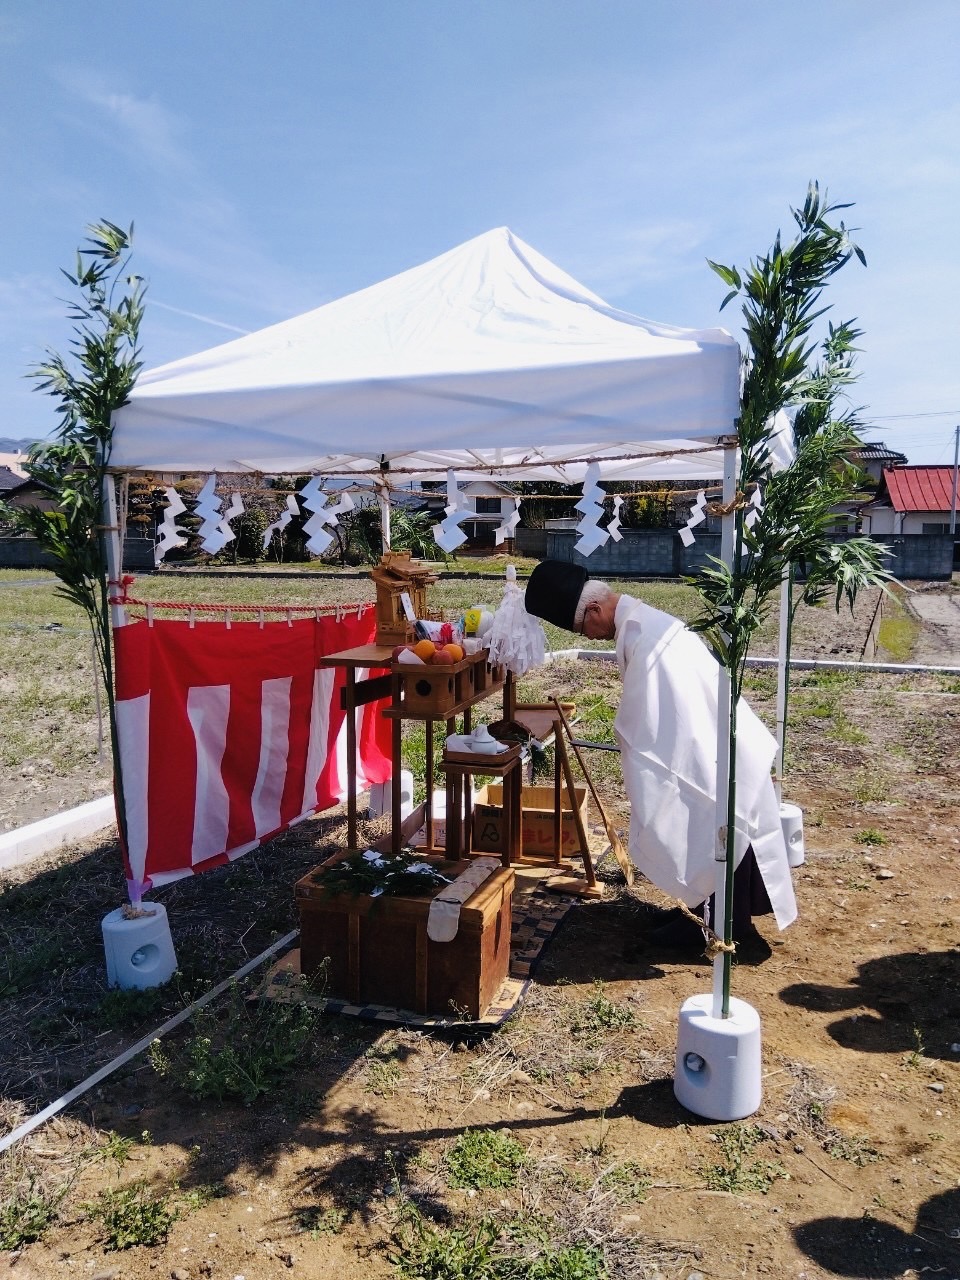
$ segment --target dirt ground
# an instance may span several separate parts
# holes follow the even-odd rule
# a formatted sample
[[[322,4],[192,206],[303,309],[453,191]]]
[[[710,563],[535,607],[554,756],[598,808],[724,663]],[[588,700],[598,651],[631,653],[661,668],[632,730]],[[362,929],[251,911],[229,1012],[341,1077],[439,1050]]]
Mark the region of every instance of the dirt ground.
[[[500,1030],[472,1044],[330,1016],[319,1021],[293,1075],[251,1104],[198,1101],[140,1056],[24,1142],[2,1167],[3,1194],[65,1190],[57,1219],[40,1238],[0,1258],[12,1277],[90,1276],[101,1280],[302,1277],[480,1276],[453,1247],[458,1229],[489,1216],[504,1241],[537,1223],[543,1267],[522,1273],[539,1279],[733,1280],[737,1277],[960,1277],[960,922],[956,870],[960,853],[960,682],[956,676],[809,672],[794,675],[786,796],[805,810],[806,862],[794,872],[801,919],[781,935],[768,916],[756,921],[768,947],[734,967],[733,993],[759,1010],[763,1029],[764,1097],[759,1113],[739,1127],[703,1122],[681,1108],[671,1092],[677,1009],[689,995],[710,990],[710,969],[697,955],[656,950],[647,937],[669,905],[649,884],[627,889],[605,862],[606,898],[574,907],[547,948],[522,1010]],[[125,1003],[105,991],[97,921],[117,900],[116,850],[94,842],[6,876],[0,914],[5,941],[2,1120],[10,1128],[157,1025],[183,1003],[172,991]],[[265,851],[159,895],[172,917],[186,995],[229,973],[296,924],[290,885],[344,839],[342,814],[304,824]],[[451,1161],[465,1133],[507,1130],[524,1148],[517,1184],[475,1191],[452,1186]],[[527,689],[576,697],[584,737],[607,737],[619,679],[608,664],[563,662]],[[97,1198],[104,1190],[162,1197],[179,1212],[162,1243],[110,1250]],[[908,605],[917,621],[912,661],[960,666],[956,584],[919,589]],[[795,653],[859,658],[876,599],[863,599],[853,619],[814,609],[803,620]],[[597,778],[623,829],[628,818],[614,758],[597,752]],[[773,711],[774,675],[755,669],[747,696],[769,723]],[[411,1224],[428,1219],[440,1224],[430,1258],[411,1247]],[[575,1245],[604,1253],[606,1271],[567,1252],[562,1270],[555,1248]]]

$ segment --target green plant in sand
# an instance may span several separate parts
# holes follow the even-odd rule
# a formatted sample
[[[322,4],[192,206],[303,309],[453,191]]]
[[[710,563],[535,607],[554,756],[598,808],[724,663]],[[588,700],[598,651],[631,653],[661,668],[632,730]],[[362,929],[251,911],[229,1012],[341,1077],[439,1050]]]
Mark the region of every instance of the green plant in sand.
[[[319,1013],[309,1005],[300,1001],[248,1000],[240,986],[233,985],[226,1008],[217,1012],[208,1007],[198,1012],[191,1021],[191,1032],[183,1042],[169,1047],[156,1040],[150,1050],[150,1061],[157,1073],[172,1080],[197,1099],[234,1100],[247,1104],[277,1088],[302,1061],[305,1049],[315,1036]]]
[[[836,503],[851,495],[860,481],[844,459],[855,438],[850,417],[836,411],[836,398],[850,380],[856,330],[848,323],[829,330],[823,364],[814,363],[813,325],[827,308],[819,306],[827,283],[854,257],[866,260],[843,223],[832,218],[843,206],[829,203],[812,182],[802,208],[793,212],[799,235],[785,244],[778,233],[770,252],[756,259],[742,274],[736,267],[709,264],[731,288],[721,306],[742,295],[745,338],[744,376],[738,432],[739,456],[731,562],[714,559],[695,581],[704,604],[702,615],[691,625],[707,637],[730,680],[728,816],[733,811],[736,792],[737,707],[751,643],[784,579],[796,565],[805,569],[804,598],[809,604],[832,594],[838,608],[844,597],[852,607],[860,588],[884,584],[889,577],[882,565],[883,549],[866,537],[835,543],[831,537]],[[790,406],[799,408],[794,428],[795,460],[778,471],[772,468],[776,415]],[[734,822],[727,823],[725,903],[725,942],[731,943],[734,849]],[[723,954],[723,1015],[729,1014],[731,954]],[[746,507],[759,485],[763,507],[755,520],[747,521]]]
[[[56,400],[58,419],[55,441],[33,446],[26,469],[32,478],[47,486],[57,496],[57,508],[48,511],[35,507],[20,508],[14,516],[19,527],[35,536],[43,549],[52,555],[60,593],[85,611],[108,701],[114,761],[119,759],[114,711],[106,533],[101,513],[112,448],[112,413],[125,403],[140,371],[139,333],[144,311],[145,286],[141,277],[129,273],[133,227],[128,232],[105,220],[89,226],[87,239],[77,253],[74,270],[62,272],[76,292],[68,313],[75,329],[67,356],[50,350],[46,358],[32,373],[38,389]],[[123,804],[117,805],[124,839]],[[117,772],[118,793],[122,798],[121,781]]]
[[[468,1130],[457,1139],[447,1156],[447,1165],[450,1185],[454,1187],[475,1189],[512,1187],[517,1185],[517,1177],[525,1158],[525,1150],[521,1143],[506,1130]]]

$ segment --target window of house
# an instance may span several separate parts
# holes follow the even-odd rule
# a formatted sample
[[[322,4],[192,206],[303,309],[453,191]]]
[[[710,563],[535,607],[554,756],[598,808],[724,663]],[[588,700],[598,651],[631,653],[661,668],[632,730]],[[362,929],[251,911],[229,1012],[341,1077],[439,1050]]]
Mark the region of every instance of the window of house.
[[[475,509],[478,514],[501,514],[501,499],[494,497],[477,497],[475,504]]]
[[[922,534],[949,534],[949,523],[922,522]]]

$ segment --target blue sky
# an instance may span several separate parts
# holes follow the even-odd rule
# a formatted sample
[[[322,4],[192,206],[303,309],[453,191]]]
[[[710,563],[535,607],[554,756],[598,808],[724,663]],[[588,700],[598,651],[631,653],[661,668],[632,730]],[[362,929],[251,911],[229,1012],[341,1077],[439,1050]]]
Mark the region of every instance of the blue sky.
[[[100,217],[136,225],[135,268],[151,282],[142,346],[151,367],[304,311],[433,257],[480,232],[504,224],[610,302],[645,316],[682,325],[739,327],[737,310],[717,311],[725,290],[704,259],[741,264],[767,247],[814,176],[845,202],[870,265],[849,265],[828,292],[834,320],[857,318],[865,332],[856,401],[865,405],[872,432],[919,463],[953,462],[953,426],[960,421],[958,334],[960,194],[960,4],[955,0],[806,0],[477,0],[168,0],[150,5],[89,0],[83,4],[0,2],[0,435],[44,436],[53,426],[52,405],[22,377],[48,346],[63,347],[68,338],[59,268],[69,266],[86,224]]]

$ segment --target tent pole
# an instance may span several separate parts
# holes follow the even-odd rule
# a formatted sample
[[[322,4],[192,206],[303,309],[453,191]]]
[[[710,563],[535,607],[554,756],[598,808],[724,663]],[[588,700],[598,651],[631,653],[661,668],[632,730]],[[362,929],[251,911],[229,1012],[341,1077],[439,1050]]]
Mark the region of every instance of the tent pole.
[[[391,547],[391,513],[389,491],[386,486],[378,486],[377,491],[377,497],[380,510],[381,522],[382,550],[385,554]]]
[[[728,668],[721,666],[719,672],[717,720],[717,772],[716,795],[717,831],[715,852],[716,866],[714,902],[714,918],[710,923],[714,932],[721,938],[725,936],[726,914],[726,892],[727,824],[735,816],[728,811],[728,794],[730,775],[730,723],[732,711],[732,674]],[[724,443],[723,505],[731,508],[735,500],[739,458],[736,437],[726,437]],[[733,567],[735,525],[736,515],[732,510],[721,518],[721,559],[728,566]],[[714,959],[712,993],[713,997],[712,1016],[717,1019],[723,1017],[724,991],[724,956],[720,954]]]
[[[777,748],[774,777],[778,803],[782,803],[783,778],[785,759],[786,714],[791,597],[792,574],[790,567],[786,565],[782,576],[780,594],[779,621],[779,643],[777,665],[776,711],[776,730]]]

